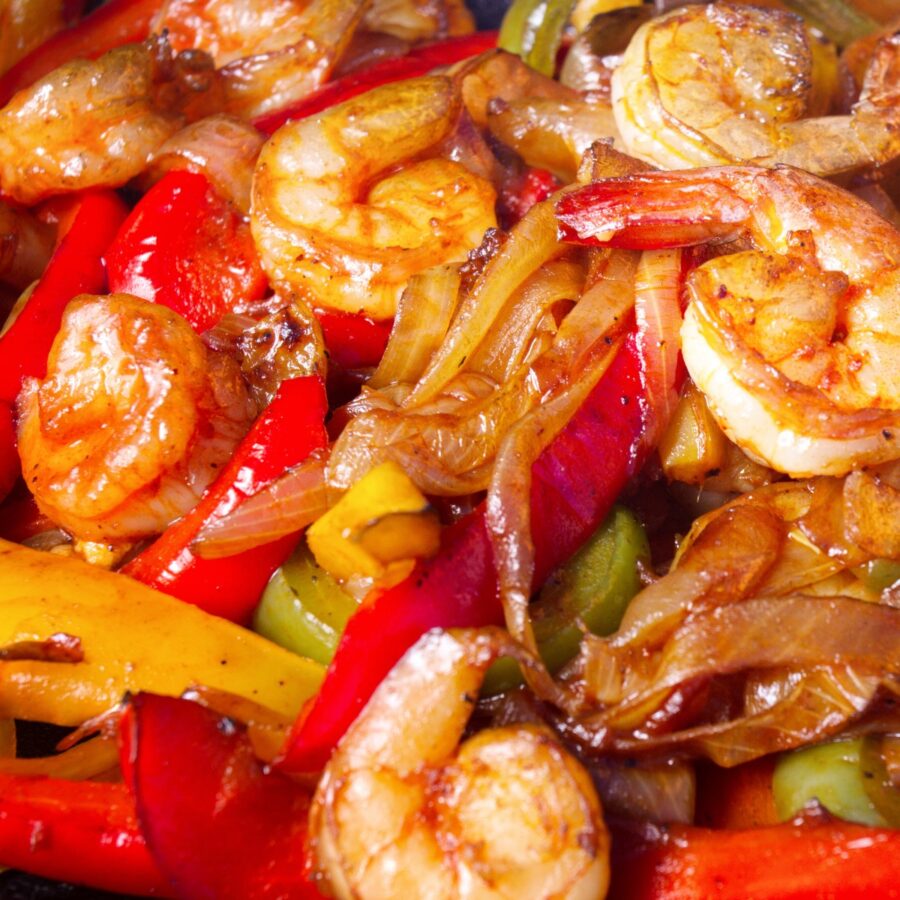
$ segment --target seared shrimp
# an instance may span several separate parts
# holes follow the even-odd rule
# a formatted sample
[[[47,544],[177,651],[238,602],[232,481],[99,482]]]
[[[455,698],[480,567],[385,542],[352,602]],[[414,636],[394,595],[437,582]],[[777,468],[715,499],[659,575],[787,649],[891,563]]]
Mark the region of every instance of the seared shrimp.
[[[353,35],[367,5],[366,0],[217,0],[168,0],[157,15],[154,26],[157,31],[167,30],[175,50],[200,49],[210,54],[221,71],[228,112],[245,117],[253,117],[284,106],[303,96],[323,83]]]
[[[194,53],[174,56],[164,38],[152,37],[146,42],[117,48],[93,61],[78,60],[65,64],[29,88],[18,93],[0,113],[0,191],[26,205],[53,194],[100,186],[120,186],[143,170],[149,155],[191,118],[205,113],[205,106],[215,102],[215,74],[208,56]]]
[[[390,673],[345,736],[321,777],[309,816],[318,866],[337,897],[361,900],[402,897],[455,898],[603,898],[609,881],[608,837],[595,791],[586,771],[542,728],[524,725],[483,731],[457,748],[488,664],[510,649],[511,640],[499,631],[434,632],[423,637]]]
[[[714,258],[694,271],[688,279],[690,303],[682,330],[683,357],[693,379],[708,400],[713,415],[731,439],[756,460],[795,477],[844,474],[856,467],[895,460],[900,452],[900,234],[862,200],[807,173],[785,167],[769,170],[743,166],[672,173],[653,173],[599,182],[561,200],[558,211],[566,236],[583,242],[628,247],[682,246],[742,239],[754,247]]]
[[[474,30],[474,19],[462,0],[440,0],[424,3],[419,0],[373,0],[363,20],[363,27],[370,31],[386,33],[407,41],[420,41],[431,40],[468,33]]]
[[[24,476],[43,512],[78,538],[110,542],[155,534],[194,505],[250,425],[255,408],[248,398],[235,362],[206,349],[189,325],[170,309],[122,294],[105,297],[82,296],[70,302],[49,357],[45,380],[27,379],[19,398],[19,448]]]
[[[392,316],[399,296],[411,276],[433,266],[462,259],[479,244],[485,231],[495,225],[495,193],[490,183],[452,160],[422,157],[452,130],[461,107],[453,83],[445,77],[425,77],[383,86],[318,115],[282,126],[263,148],[254,174],[251,225],[264,269],[272,282],[300,293],[313,307],[322,306],[384,318]]]
[[[611,81],[615,118],[628,152],[666,169],[745,162],[760,165],[791,164],[820,175],[831,174],[888,161],[900,154],[900,39],[888,38],[878,45],[861,96],[850,116],[824,116],[835,87],[835,51],[810,34],[800,18],[784,12],[726,3],[687,6],[645,23],[636,33]]]

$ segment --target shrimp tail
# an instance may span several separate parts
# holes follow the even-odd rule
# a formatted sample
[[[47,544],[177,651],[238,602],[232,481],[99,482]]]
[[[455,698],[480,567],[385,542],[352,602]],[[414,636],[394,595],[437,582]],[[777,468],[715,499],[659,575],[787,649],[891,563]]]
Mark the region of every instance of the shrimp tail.
[[[745,227],[751,212],[751,206],[724,181],[698,180],[689,173],[647,173],[642,175],[608,179],[592,184],[577,192],[565,195],[557,204],[557,216],[562,240],[591,245],[640,250],[683,247],[716,241],[734,240]]]

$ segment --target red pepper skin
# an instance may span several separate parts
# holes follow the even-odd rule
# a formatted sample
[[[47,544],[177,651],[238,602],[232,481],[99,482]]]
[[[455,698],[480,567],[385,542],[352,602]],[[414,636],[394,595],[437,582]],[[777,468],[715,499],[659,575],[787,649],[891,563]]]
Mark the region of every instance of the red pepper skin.
[[[260,265],[248,223],[215,189],[204,174],[186,171],[171,171],[152,187],[137,204],[112,243],[107,258],[110,291],[127,293],[167,306],[181,315],[199,332],[208,329],[237,304],[260,299],[267,289],[267,281]]]
[[[0,502],[4,499],[12,488],[21,473],[20,461],[16,448],[16,431],[11,407],[7,403],[0,402]]]
[[[196,555],[191,548],[192,541],[206,523],[226,513],[279,476],[288,468],[301,462],[314,451],[328,445],[323,422],[328,410],[324,387],[319,377],[304,377],[283,382],[272,401],[256,421],[228,464],[194,509],[167,529],[154,543],[122,569],[125,574],[164,592],[196,605],[208,612],[242,623],[248,621],[269,578],[288,556],[296,543],[298,535],[291,535],[232,556],[215,559],[205,559]]]
[[[335,310],[316,309],[315,314],[321,326],[324,340],[330,359],[344,370],[351,370],[377,366],[385,350],[394,320],[376,320],[364,315],[347,313]]]
[[[798,821],[781,825],[736,831],[720,831],[689,826],[624,826],[613,831],[611,900],[821,900],[871,900],[899,896],[898,865],[900,858],[900,831],[867,827],[838,821]]]
[[[197,704],[186,700],[140,693],[130,700],[131,712],[123,724],[123,756],[135,796],[140,823],[155,860],[182,897],[211,897],[217,900],[300,900],[322,896],[308,878],[306,839],[309,796],[298,784],[277,772],[266,771],[255,757],[245,730]]]
[[[494,557],[482,506],[446,531],[439,555],[420,564],[408,579],[367,602],[349,621],[321,689],[296,722],[278,765],[287,772],[306,773],[318,771],[325,765],[333,749],[375,689],[407,649],[424,633],[432,628],[475,627],[502,622]],[[534,463],[532,490],[532,532],[536,553],[535,585],[539,585],[596,530],[627,481],[647,458],[648,449],[641,438],[646,414],[641,399],[640,357],[636,342],[630,337],[593,391],[568,424]]]
[[[111,0],[88,15],[77,24],[54,35],[22,59],[0,78],[0,107],[5,106],[16,92],[27,87],[68,61],[78,58],[93,59],[118,46],[147,39],[152,21],[164,0]]]
[[[137,821],[133,800],[125,784],[77,782],[41,777],[0,775],[0,864],[45,877],[83,885],[99,890],[143,896],[174,897],[174,892],[148,851]]]
[[[70,300],[81,293],[104,293],[106,286],[106,270],[104,256],[127,213],[127,208],[113,191],[100,190],[84,193],[69,229],[58,246],[27,304],[8,331],[0,339],[0,400],[13,406],[25,376],[43,377],[46,373],[47,358],[53,341],[60,327],[64,309]]]
[[[285,109],[268,114],[255,120],[253,125],[266,134],[271,135],[288,121],[303,119],[382,85],[427,74],[432,69],[454,63],[494,48],[499,34],[495,31],[486,31],[452,38],[413,49],[405,56],[386,59],[360,72],[353,72],[326,85]]]
[[[563,185],[549,170],[529,166],[523,173],[510,179],[510,181],[501,187],[498,198],[498,217],[503,228],[507,230],[520,220],[536,204],[546,199]]]

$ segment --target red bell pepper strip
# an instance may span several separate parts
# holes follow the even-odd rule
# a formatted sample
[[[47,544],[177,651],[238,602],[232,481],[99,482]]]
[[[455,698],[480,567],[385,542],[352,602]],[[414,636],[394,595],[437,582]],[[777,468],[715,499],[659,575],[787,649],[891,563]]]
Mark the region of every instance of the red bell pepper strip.
[[[493,553],[482,506],[445,531],[439,555],[421,563],[406,580],[365,603],[349,621],[321,689],[297,720],[278,765],[286,771],[310,773],[323,768],[336,744],[393,665],[421,635],[432,628],[475,627],[502,622]],[[596,530],[627,481],[646,460],[649,450],[642,437],[646,413],[642,399],[641,358],[632,334],[592,393],[555,440],[545,449],[532,468],[532,535],[536,552],[535,586],[540,584]]]
[[[391,332],[393,320],[376,320],[364,315],[347,313],[334,310],[316,309],[315,314],[321,326],[324,340],[330,359],[342,369],[351,370],[377,366],[383,354]]]
[[[215,189],[205,175],[187,171],[171,171],[152,187],[137,204],[112,243],[107,256],[109,288],[111,292],[124,292],[167,306],[180,314],[199,332],[208,329],[237,304],[260,299],[267,289],[267,281],[260,265],[248,223]]]
[[[775,825],[780,822],[775,804],[772,783],[776,757],[773,753],[762,758],[727,769],[708,763],[702,763],[697,766],[696,804],[694,822],[699,825],[719,829],[743,829]]]
[[[68,61],[78,58],[93,59],[118,46],[147,39],[153,18],[162,5],[163,0],[111,0],[88,15],[77,24],[54,35],[22,59],[0,78],[0,107],[5,106],[16,92],[27,87]]]
[[[563,185],[549,170],[529,166],[523,173],[512,178],[500,188],[498,199],[498,218],[502,227],[507,230],[517,222],[536,204],[546,199]]]
[[[322,897],[308,877],[306,838],[309,796],[298,784],[280,773],[264,770],[254,755],[247,733],[240,727],[191,701],[142,693],[130,700],[130,712],[123,720],[122,765],[134,790],[139,819],[154,859],[182,897],[213,897],[219,900],[244,900],[248,898],[290,900]]]
[[[842,900],[867,900],[897,896],[900,853],[900,831],[874,828],[837,821],[797,821],[780,825],[736,831],[720,831],[687,826],[623,826],[613,830],[610,900],[816,900],[833,897]]]
[[[14,485],[21,472],[20,460],[16,448],[16,433],[12,410],[8,404],[0,401],[0,502],[5,498]]]
[[[144,896],[174,897],[174,892],[148,851],[137,821],[134,802],[125,784],[69,781],[43,777],[0,775],[0,865],[18,868],[40,876],[83,885],[99,890]]]
[[[14,406],[24,376],[43,377],[46,373],[47,358],[53,341],[59,329],[65,307],[72,298],[81,293],[103,293],[106,287],[106,272],[104,256],[127,213],[127,207],[113,191],[99,190],[84,193],[69,229],[58,246],[24,309],[9,329],[0,339],[0,400]]]
[[[282,383],[270,404],[256,421],[228,464],[194,509],[167,529],[160,538],[123,568],[123,572],[144,583],[198,606],[208,612],[242,623],[249,619],[269,578],[288,556],[296,543],[298,534],[290,535],[232,556],[207,560],[194,554],[191,544],[205,524],[227,513],[279,476],[288,468],[301,462],[314,451],[328,445],[323,423],[328,409],[323,382],[319,377],[289,379]]]
[[[446,66],[494,48],[497,41],[497,31],[485,31],[452,38],[413,49],[405,56],[388,58],[362,71],[353,72],[326,85],[283,110],[270,113],[255,120],[254,125],[265,134],[272,134],[286,122],[308,117],[381,85],[423,75],[440,66]]]

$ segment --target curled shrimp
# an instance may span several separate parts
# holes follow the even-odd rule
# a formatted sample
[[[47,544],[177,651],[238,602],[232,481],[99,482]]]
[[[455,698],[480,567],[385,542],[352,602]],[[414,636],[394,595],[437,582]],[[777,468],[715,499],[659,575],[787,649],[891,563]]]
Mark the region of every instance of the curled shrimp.
[[[900,82],[900,40],[888,37],[877,46],[859,101],[848,116],[824,116],[836,86],[835,51],[808,31],[800,18],[778,10],[726,3],[683,7],[646,23],[637,31],[611,81],[615,119],[628,152],[667,169],[746,162],[758,165],[790,164],[822,176],[887,162],[900,154],[898,86]]]
[[[639,248],[742,241],[694,270],[688,280],[689,305],[682,329],[682,351],[689,373],[708,401],[712,413],[729,437],[754,459],[791,476],[842,475],[857,467],[900,459],[900,233],[860,199],[812,175],[790,168],[727,167],[668,173],[652,173],[598,182],[561,200],[557,210],[566,236],[587,243]]]
[[[227,111],[243,117],[254,117],[282,107],[312,91],[325,81],[353,35],[367,4],[364,0],[229,0],[168,0],[157,15],[153,26],[159,31],[166,30],[176,50],[200,49],[210,54],[221,71]]]
[[[235,363],[228,357],[208,351],[188,324],[170,309],[118,293],[107,297],[82,296],[70,302],[50,353],[46,379],[27,379],[19,398],[19,449],[25,478],[44,514],[80,539],[111,542],[155,534],[194,505],[250,425],[255,408],[249,400]]]
[[[501,631],[430,632],[416,644],[386,678],[340,744],[321,777],[310,815],[311,833],[319,866],[338,897],[367,899],[412,896],[439,898],[597,898],[605,896],[609,873],[608,837],[595,791],[586,771],[542,728],[525,725],[486,730],[457,747],[489,663],[510,650],[511,640]]]
[[[216,103],[215,77],[209,57],[195,53],[174,56],[164,37],[151,37],[147,42],[117,48],[94,60],[76,60],[64,65],[30,87],[18,93],[0,113],[0,190],[21,203],[32,204],[45,196],[99,186],[120,186],[142,171],[150,154],[190,119],[204,114],[206,105]]]
[[[327,307],[384,318],[393,316],[400,293],[413,275],[432,266],[461,260],[480,243],[485,230],[495,225],[495,191],[488,181],[449,159],[427,158],[427,152],[450,133],[460,113],[459,95],[450,79],[437,76],[406,80],[376,89],[312,117],[283,125],[263,148],[254,174],[251,225],[264,269],[273,283],[297,292],[314,307]]]

